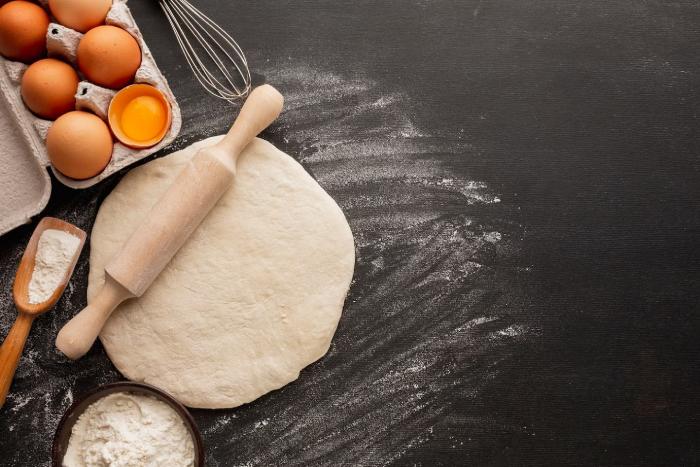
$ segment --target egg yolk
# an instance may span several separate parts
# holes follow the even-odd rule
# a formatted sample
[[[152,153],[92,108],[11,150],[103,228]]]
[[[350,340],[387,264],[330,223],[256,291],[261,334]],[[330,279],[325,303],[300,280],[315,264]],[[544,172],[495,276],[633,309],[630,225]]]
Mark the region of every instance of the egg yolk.
[[[139,96],[129,102],[123,110],[121,118],[121,129],[127,137],[135,141],[147,141],[157,137],[160,133],[166,124],[167,115],[162,103],[157,98],[150,96]]]

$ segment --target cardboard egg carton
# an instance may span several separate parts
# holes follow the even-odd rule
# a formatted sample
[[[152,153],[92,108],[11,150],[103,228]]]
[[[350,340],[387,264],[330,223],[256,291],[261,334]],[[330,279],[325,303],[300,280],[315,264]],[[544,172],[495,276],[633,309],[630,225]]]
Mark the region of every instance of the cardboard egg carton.
[[[172,115],[171,127],[161,142],[152,147],[144,149],[132,149],[115,140],[112,157],[104,171],[93,178],[82,180],[77,180],[66,177],[52,167],[46,150],[45,141],[48,131],[53,122],[37,117],[23,103],[20,91],[20,83],[27,64],[8,60],[0,56],[0,88],[5,102],[0,107],[0,235],[29,220],[43,210],[48,201],[51,190],[51,182],[46,169],[50,169],[61,183],[73,188],[80,189],[92,186],[116,172],[158,151],[174,140],[179,133],[182,122],[179,106],[165,78],[158,68],[138,28],[125,0],[113,0],[113,4],[104,23],[123,28],[138,40],[142,54],[142,62],[133,82],[152,85],[162,91],[170,103]],[[48,56],[62,59],[76,66],[77,45],[84,34],[52,22],[47,31]],[[93,112],[106,121],[109,103],[117,91],[98,86],[82,78],[79,84],[76,95],[76,109]],[[40,0],[41,4],[48,10],[48,0]]]

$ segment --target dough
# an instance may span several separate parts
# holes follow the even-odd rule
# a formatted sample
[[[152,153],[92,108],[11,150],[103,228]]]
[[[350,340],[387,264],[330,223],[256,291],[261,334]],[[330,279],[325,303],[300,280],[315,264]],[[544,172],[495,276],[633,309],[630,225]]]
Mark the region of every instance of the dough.
[[[354,270],[354,241],[347,221],[335,202],[295,160],[261,139],[256,139],[239,158],[237,175],[233,185],[142,297],[124,302],[114,312],[99,336],[112,362],[129,379],[149,383],[166,390],[188,406],[200,408],[232,408],[251,401],[296,379],[301,369],[325,355],[338,323]],[[104,266],[143,219],[183,165],[201,147],[215,143],[221,137],[214,137],[130,171],[102,204],[92,231],[88,299],[94,297],[104,281]]]

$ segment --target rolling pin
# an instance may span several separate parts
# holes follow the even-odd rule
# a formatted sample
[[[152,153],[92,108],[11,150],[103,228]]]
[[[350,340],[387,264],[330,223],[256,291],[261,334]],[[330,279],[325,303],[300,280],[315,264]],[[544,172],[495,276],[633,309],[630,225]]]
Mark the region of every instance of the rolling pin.
[[[283,96],[271,85],[263,85],[252,91],[227,135],[216,145],[199,150],[153,207],[145,221],[136,230],[126,242],[119,253],[112,258],[105,268],[105,282],[102,288],[86,308],[73,317],[59,332],[56,339],[56,347],[70,359],[79,359],[90,349],[112,311],[125,299],[141,296],[173,257],[232,183],[235,175],[237,158],[249,143],[278,117],[283,107]]]

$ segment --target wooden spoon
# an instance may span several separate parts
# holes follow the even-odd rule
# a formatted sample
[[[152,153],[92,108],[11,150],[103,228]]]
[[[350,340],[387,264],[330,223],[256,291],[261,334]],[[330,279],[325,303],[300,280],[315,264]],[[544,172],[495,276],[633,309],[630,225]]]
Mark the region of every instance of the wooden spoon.
[[[4,404],[31,327],[34,320],[37,316],[49,310],[60,298],[72,274],[85,242],[86,236],[85,232],[71,224],[55,218],[45,217],[39,222],[32,235],[20,262],[13,286],[13,298],[19,313],[17,318],[0,348],[0,409]],[[38,243],[42,233],[48,229],[61,230],[79,238],[80,242],[71,262],[63,278],[51,296],[43,302],[34,304],[29,302],[29,286],[34,269]]]

